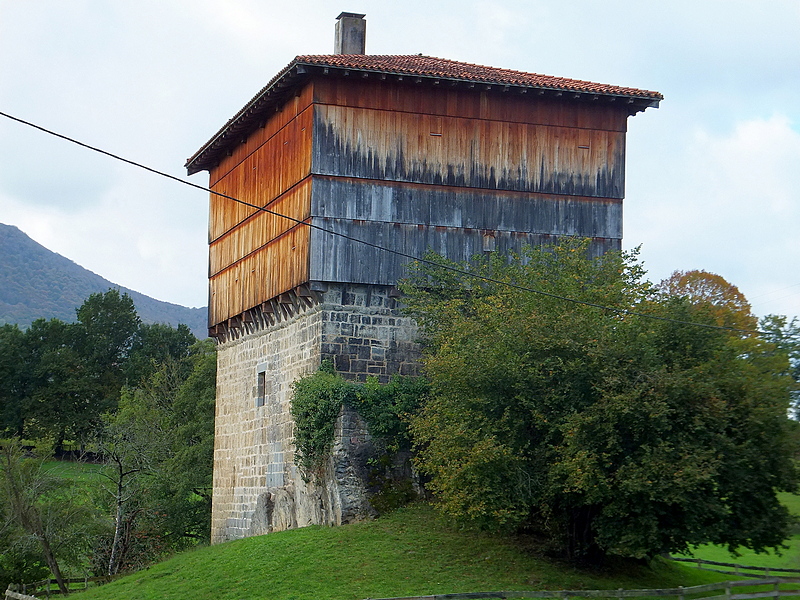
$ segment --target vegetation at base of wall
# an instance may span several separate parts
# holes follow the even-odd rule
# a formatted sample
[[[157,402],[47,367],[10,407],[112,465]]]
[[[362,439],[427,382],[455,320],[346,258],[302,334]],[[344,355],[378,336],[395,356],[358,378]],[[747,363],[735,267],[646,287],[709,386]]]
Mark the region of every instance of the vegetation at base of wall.
[[[385,514],[404,506],[417,499],[418,495],[410,478],[405,478],[397,480],[383,475],[384,471],[378,468],[374,468],[370,482],[370,487],[375,488],[379,491],[370,497],[370,504],[381,514]]]
[[[380,384],[376,378],[370,378],[364,383],[352,382],[335,373],[332,362],[326,359],[317,373],[301,378],[294,382],[291,410],[295,425],[294,433],[299,462],[306,475],[318,473],[331,450],[334,440],[335,421],[343,405],[354,408],[367,423],[371,434],[384,442],[388,454],[410,449],[412,442],[408,427],[409,416],[417,411],[423,396],[427,393],[428,385],[425,379],[399,376],[393,377],[387,384]]]
[[[318,474],[333,445],[336,419],[343,405],[351,403],[355,397],[356,385],[331,372],[332,366],[327,360],[317,373],[296,380],[293,384],[293,393],[291,412],[294,422],[294,439],[297,450],[297,458],[305,476]]]
[[[355,396],[351,401],[351,405],[367,422],[371,434],[382,439],[386,443],[389,454],[412,449],[413,441],[409,427],[410,417],[417,413],[422,402],[429,390],[429,382],[422,377],[394,376],[384,385],[375,378],[368,378],[366,382],[357,388]]]
[[[243,539],[185,552],[138,573],[81,594],[85,600],[182,600],[188,598],[213,598],[217,600],[337,600],[501,590],[548,589],[631,589],[687,586],[723,580],[724,576],[657,559],[649,566],[633,561],[612,560],[600,568],[585,568],[543,557],[534,538],[494,534],[452,526],[429,505],[413,504],[374,521],[336,527],[310,527]]]

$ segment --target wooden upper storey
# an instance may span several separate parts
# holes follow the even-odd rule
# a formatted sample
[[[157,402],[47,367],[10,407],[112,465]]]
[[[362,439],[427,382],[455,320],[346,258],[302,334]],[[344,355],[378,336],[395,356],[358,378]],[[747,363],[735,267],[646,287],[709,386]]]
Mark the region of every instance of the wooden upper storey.
[[[247,205],[212,194],[209,233],[210,325],[217,325],[312,279],[386,284],[397,279],[398,262],[373,251],[349,247],[354,243],[304,226],[307,222],[376,243],[398,246],[388,236],[399,234],[406,252],[421,255],[430,247],[438,248],[455,259],[468,258],[488,235],[512,244],[551,242],[557,235],[581,235],[596,238],[599,250],[618,246],[621,235],[621,200],[624,194],[624,147],[627,116],[633,111],[630,103],[563,98],[554,92],[539,94],[487,89],[467,84],[409,80],[338,71],[308,75],[259,118],[256,128],[238,131],[239,141],[222,151],[221,139],[231,142],[238,116],[190,161],[190,170],[213,160],[209,180],[213,191],[239,199]]]

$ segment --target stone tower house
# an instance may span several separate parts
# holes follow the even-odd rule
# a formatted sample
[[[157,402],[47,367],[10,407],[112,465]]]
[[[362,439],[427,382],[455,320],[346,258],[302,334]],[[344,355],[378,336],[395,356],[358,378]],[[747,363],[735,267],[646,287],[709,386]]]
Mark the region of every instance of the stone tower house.
[[[592,253],[621,248],[626,123],[629,116],[659,104],[660,93],[487,67],[418,55],[365,55],[365,16],[343,12],[337,21],[336,54],[297,56],[220,129],[186,164],[189,175],[205,169],[210,174],[209,333],[219,342],[212,534],[213,542],[315,523],[339,524],[371,514],[365,489],[352,459],[370,440],[356,414],[343,413],[338,423],[337,443],[325,482],[305,483],[295,463],[290,405],[292,381],[317,369],[323,358],[332,357],[339,372],[353,379],[417,373],[416,324],[399,312],[396,285],[410,256],[421,256],[430,248],[454,260],[466,260],[477,253],[551,243],[566,235],[592,238]]]

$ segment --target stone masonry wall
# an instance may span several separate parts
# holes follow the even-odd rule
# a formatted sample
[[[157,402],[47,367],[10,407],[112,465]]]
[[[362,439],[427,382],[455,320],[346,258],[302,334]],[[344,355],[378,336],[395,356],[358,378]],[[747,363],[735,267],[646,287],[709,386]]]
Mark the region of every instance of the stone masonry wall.
[[[218,346],[218,359],[212,523],[212,543],[313,524],[339,524],[370,517],[375,513],[368,501],[366,462],[374,448],[367,429],[357,414],[344,409],[337,420],[335,447],[321,480],[306,483],[294,461],[293,424],[290,413],[292,381],[317,370],[323,358],[332,358],[338,370],[347,378],[363,380],[371,374],[385,380],[394,373],[417,374],[418,366],[417,327],[411,319],[400,314],[391,287],[328,283],[309,300],[295,304],[295,309],[274,312],[269,321],[258,320],[228,337]]]
[[[419,375],[420,348],[417,342],[418,329],[414,321],[400,312],[395,288],[390,286],[345,284],[329,284],[324,295],[324,305],[322,315],[322,358],[332,358],[337,371],[346,377],[363,381],[372,374],[385,382],[392,374]]]

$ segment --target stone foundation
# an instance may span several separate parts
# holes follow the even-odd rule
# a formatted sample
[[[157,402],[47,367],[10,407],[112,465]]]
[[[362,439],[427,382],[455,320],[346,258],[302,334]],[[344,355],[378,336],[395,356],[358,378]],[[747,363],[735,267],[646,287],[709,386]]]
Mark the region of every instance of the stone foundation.
[[[385,381],[394,373],[415,375],[418,371],[417,325],[397,309],[395,290],[389,286],[338,284],[316,284],[316,290],[293,295],[251,312],[219,338],[218,357],[212,529],[212,543],[314,524],[336,525],[371,517],[376,513],[369,503],[367,459],[377,451],[363,421],[352,410],[343,410],[337,419],[335,445],[322,477],[307,483],[294,461],[293,424],[290,412],[292,381],[316,371],[324,357],[333,359],[338,371],[348,378],[362,380],[373,374]]]

